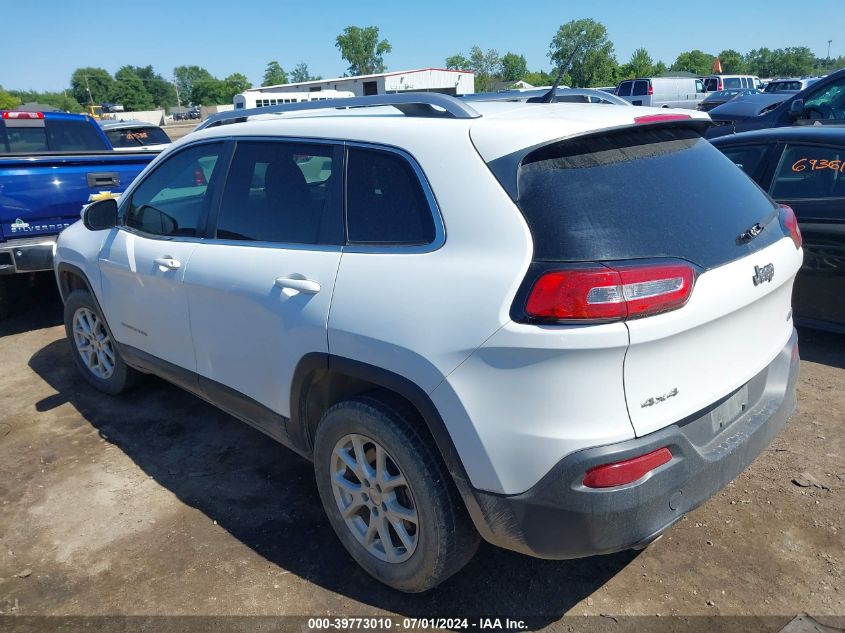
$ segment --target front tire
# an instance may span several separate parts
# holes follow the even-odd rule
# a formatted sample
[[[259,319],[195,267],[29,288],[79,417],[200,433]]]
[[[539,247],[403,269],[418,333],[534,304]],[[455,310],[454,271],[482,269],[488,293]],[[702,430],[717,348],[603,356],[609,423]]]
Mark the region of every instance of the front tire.
[[[64,308],[64,323],[74,361],[85,379],[98,390],[111,395],[116,395],[134,386],[140,375],[137,371],[127,366],[121,356],[110,329],[90,293],[86,290],[76,289],[69,295]]]
[[[382,583],[405,592],[417,593],[431,589],[462,569],[477,550],[479,539],[432,439],[420,432],[424,422],[407,402],[388,393],[375,392],[338,403],[326,411],[316,431],[314,459],[318,491],[331,524],[346,549],[361,567]]]

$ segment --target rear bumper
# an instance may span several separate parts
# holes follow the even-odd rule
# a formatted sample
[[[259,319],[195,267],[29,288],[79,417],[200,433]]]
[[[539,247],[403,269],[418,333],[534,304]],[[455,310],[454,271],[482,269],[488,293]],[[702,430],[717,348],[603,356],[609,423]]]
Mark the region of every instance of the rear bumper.
[[[11,274],[53,270],[53,257],[56,241],[56,236],[46,236],[12,240],[0,243],[0,274]]]
[[[579,451],[564,458],[540,482],[523,494],[510,496],[474,491],[486,523],[481,532],[493,544],[542,558],[564,559],[616,552],[647,543],[723,488],[746,468],[770,443],[783,427],[795,409],[795,390],[799,366],[797,334],[794,330],[792,337],[773,362],[748,383],[748,404],[744,411],[721,427],[713,411],[728,397],[690,418],[640,438]],[[668,446],[674,458],[636,482],[615,488],[589,489],[582,484],[585,473],[594,466],[620,461],[656,450]]]

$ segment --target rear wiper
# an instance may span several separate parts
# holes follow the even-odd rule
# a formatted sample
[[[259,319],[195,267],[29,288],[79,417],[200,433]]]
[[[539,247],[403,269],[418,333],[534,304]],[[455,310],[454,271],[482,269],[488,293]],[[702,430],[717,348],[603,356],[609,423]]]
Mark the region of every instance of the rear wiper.
[[[757,222],[740,234],[737,239],[737,244],[744,244],[749,242],[763,232],[763,231],[773,219],[779,215],[779,212],[773,212],[761,222]]]

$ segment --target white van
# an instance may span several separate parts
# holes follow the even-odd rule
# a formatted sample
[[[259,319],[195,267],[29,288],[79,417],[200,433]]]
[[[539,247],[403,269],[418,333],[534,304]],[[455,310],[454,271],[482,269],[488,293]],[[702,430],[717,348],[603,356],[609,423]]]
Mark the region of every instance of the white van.
[[[698,105],[705,97],[704,85],[701,79],[688,77],[655,77],[621,81],[617,89],[617,96],[635,105],[670,108],[681,108],[696,109]]]
[[[711,75],[704,78],[704,83],[706,92],[711,92],[732,89],[754,89],[761,90],[763,85],[759,77],[751,75]]]

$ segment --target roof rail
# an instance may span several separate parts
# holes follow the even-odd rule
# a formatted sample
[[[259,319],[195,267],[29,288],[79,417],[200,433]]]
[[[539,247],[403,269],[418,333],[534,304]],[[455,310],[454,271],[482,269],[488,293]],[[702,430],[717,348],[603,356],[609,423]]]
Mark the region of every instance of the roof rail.
[[[230,123],[242,122],[251,116],[309,110],[341,109],[367,107],[393,106],[407,116],[417,117],[467,119],[477,118],[481,116],[478,112],[466,103],[452,96],[439,93],[423,92],[401,93],[310,101],[223,112],[210,117],[196,128],[198,130]]]

